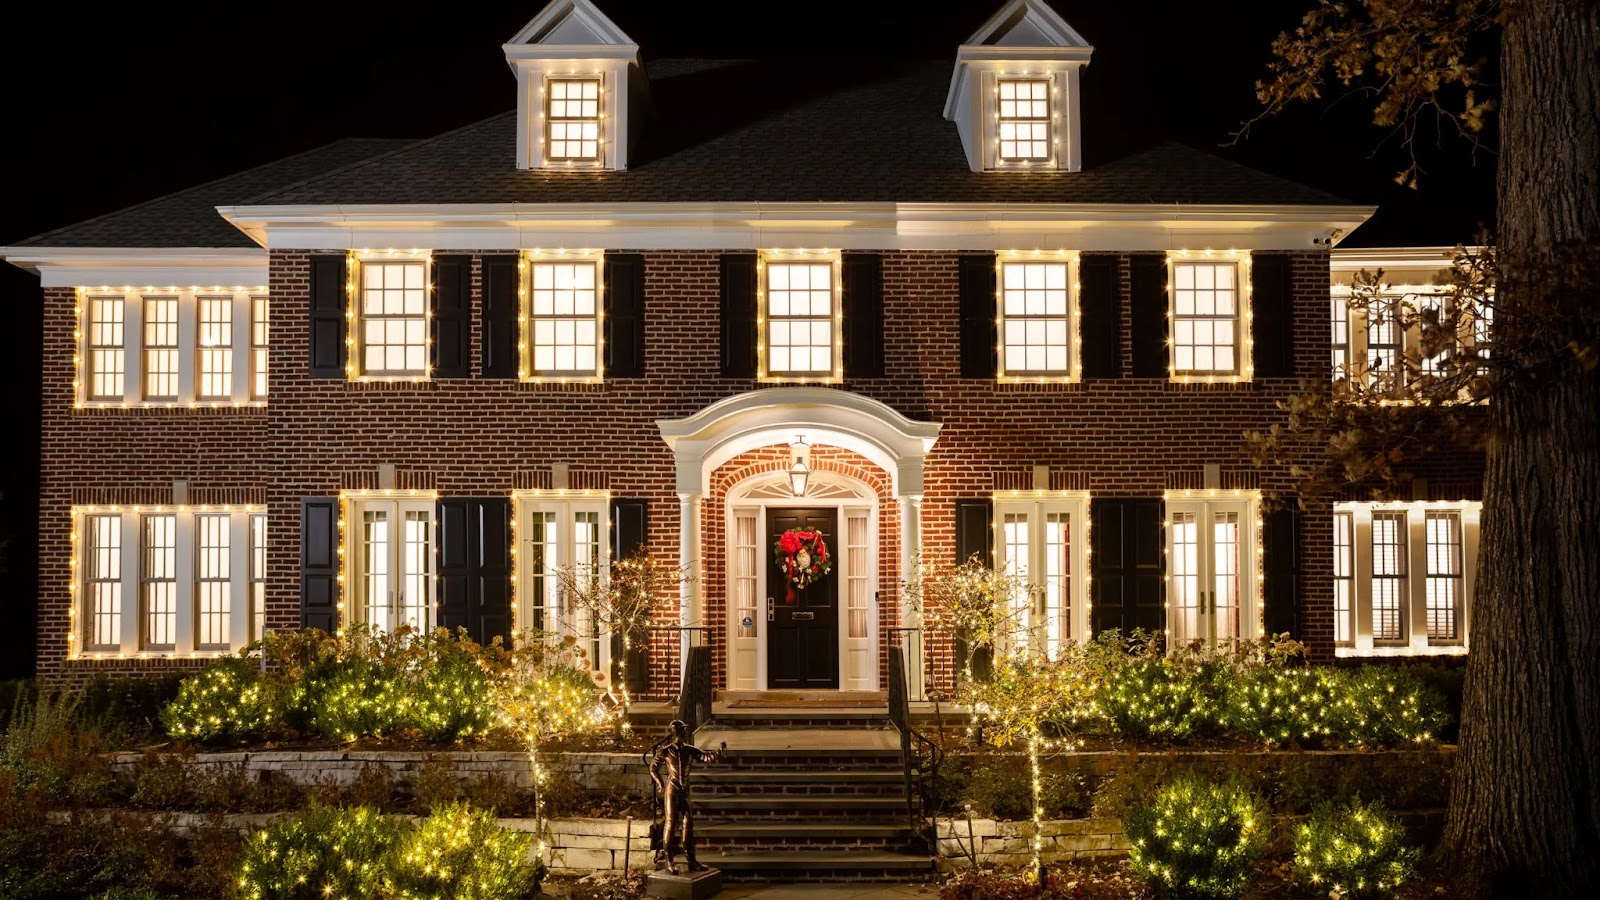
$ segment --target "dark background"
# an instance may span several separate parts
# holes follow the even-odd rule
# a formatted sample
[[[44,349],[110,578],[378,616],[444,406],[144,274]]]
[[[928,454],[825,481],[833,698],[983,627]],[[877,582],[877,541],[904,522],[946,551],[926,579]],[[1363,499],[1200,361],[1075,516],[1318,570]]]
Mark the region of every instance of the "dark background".
[[[542,0],[382,7],[284,1],[247,9],[229,4],[33,4],[0,20],[0,95],[6,99],[0,151],[0,245],[348,136],[425,138],[511,108],[514,82],[499,46],[542,8]],[[1381,209],[1347,244],[1448,244],[1471,240],[1493,212],[1493,155],[1425,132],[1418,152],[1426,172],[1416,192],[1392,183],[1406,159],[1395,134],[1372,126],[1363,97],[1338,95],[1258,126],[1241,146],[1222,147],[1238,124],[1258,110],[1253,83],[1264,74],[1272,37],[1294,26],[1313,0],[1190,2],[1054,0],[1055,9],[1097,48],[1084,77],[1086,162],[1113,158],[1162,138],[1179,140]],[[953,60],[956,47],[998,9],[1003,0],[816,0],[803,4],[598,0],[598,6],[639,44],[646,59],[676,56],[854,58],[881,56]],[[39,283],[33,275],[0,263],[3,357],[0,403],[7,437],[0,483],[0,677],[31,674],[36,576],[41,327]]]

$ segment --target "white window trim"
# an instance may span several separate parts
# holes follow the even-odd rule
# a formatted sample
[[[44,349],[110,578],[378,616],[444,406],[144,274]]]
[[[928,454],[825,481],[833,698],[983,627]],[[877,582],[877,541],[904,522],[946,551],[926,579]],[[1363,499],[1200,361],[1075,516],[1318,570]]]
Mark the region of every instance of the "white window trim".
[[[603,382],[605,371],[605,331],[604,312],[607,299],[605,277],[604,250],[527,250],[519,260],[519,329],[518,352],[519,380],[533,383],[590,384]],[[592,261],[595,268],[596,292],[595,324],[596,330],[596,365],[593,374],[576,371],[569,374],[535,372],[532,368],[534,353],[533,340],[534,316],[532,312],[533,266],[542,263],[567,263]]]
[[[1049,252],[1009,250],[996,255],[997,381],[1008,383],[1076,383],[1082,380],[1080,255],[1078,251],[1062,250]],[[1006,341],[1005,337],[1004,268],[1008,264],[1045,263],[1064,263],[1067,267],[1067,291],[1068,366],[1066,372],[1028,372],[1013,375],[1005,368]]]
[[[1026,515],[1029,523],[1029,573],[1039,572],[1038,563],[1046,559],[1044,522],[1050,513],[1066,513],[1069,517],[1069,553],[1067,634],[1056,648],[1058,653],[1068,643],[1085,643],[1090,631],[1089,586],[1090,494],[1078,491],[1011,491],[994,494],[993,498],[996,567],[1004,571],[1011,568],[1004,528],[1006,515]],[[1048,621],[1042,582],[1028,584],[1029,603],[1024,619],[1025,639],[1017,642],[1012,649],[1050,652],[1051,642],[1045,631]]]
[[[389,250],[381,252],[363,251],[348,256],[346,360],[346,373],[348,380],[358,382],[424,382],[432,379],[433,335],[433,308],[436,301],[431,252],[423,250]],[[403,263],[420,261],[423,265],[424,303],[424,369],[422,373],[368,374],[365,369],[363,333],[363,281],[362,266],[367,263]]]
[[[1176,383],[1245,383],[1253,380],[1253,355],[1252,256],[1249,250],[1203,251],[1178,250],[1167,253],[1167,343],[1169,380]],[[1220,263],[1232,261],[1235,265],[1235,288],[1237,304],[1235,357],[1237,365],[1233,374],[1199,371],[1179,371],[1176,366],[1176,266],[1185,263]]]
[[[168,286],[77,287],[75,291],[75,375],[74,380],[75,408],[156,408],[179,409],[266,406],[266,398],[251,396],[251,379],[240,375],[251,370],[250,320],[252,296],[266,296],[266,286]],[[176,399],[149,400],[144,397],[144,297],[178,297],[178,393]],[[198,297],[230,296],[233,302],[231,328],[232,371],[230,395],[225,398],[204,398],[197,396],[199,349]],[[91,397],[90,298],[116,296],[123,298],[123,339],[124,371],[122,396],[115,398]]]
[[[529,110],[532,114],[528,137],[530,168],[548,171],[606,171],[623,169],[621,155],[618,151],[621,96],[617,87],[618,82],[625,79],[626,68],[604,61],[585,61],[562,68],[557,64],[545,69],[535,69],[528,72],[527,81],[533,94],[529,99]],[[548,155],[548,107],[549,85],[553,80],[599,80],[599,154],[596,160],[551,159]]]
[[[1370,388],[1371,378],[1367,362],[1369,348],[1368,311],[1352,306],[1353,290],[1350,284],[1335,284],[1331,290],[1330,318],[1341,315],[1346,328],[1347,340],[1343,346],[1347,362],[1346,372],[1335,368],[1331,372],[1332,382],[1337,385],[1350,378]],[[1417,308],[1413,298],[1432,297],[1443,301],[1450,299],[1450,287],[1436,284],[1385,284],[1375,299],[1406,304],[1415,312]],[[1420,325],[1415,324],[1402,329],[1400,350],[1402,376],[1416,373],[1420,364]],[[1451,351],[1477,347],[1477,314],[1463,313],[1459,324],[1457,342]],[[1411,384],[1403,383],[1380,402],[1386,405],[1409,405],[1414,403]],[[1466,401],[1472,398],[1463,394],[1458,400]],[[1330,362],[1333,348],[1340,345],[1330,344]]]
[[[404,491],[364,491],[341,496],[341,519],[344,523],[341,545],[345,594],[339,604],[342,634],[345,626],[366,622],[365,574],[362,557],[362,515],[366,509],[377,506],[390,506],[396,515],[392,522],[390,553],[392,557],[391,576],[397,585],[392,599],[387,602],[397,622],[400,598],[399,584],[402,577],[399,561],[403,551],[403,523],[406,512],[423,511],[427,513],[428,529],[427,572],[423,582],[426,595],[423,599],[425,631],[433,630],[437,616],[437,576],[438,526],[435,495],[430,492]]]
[[[1068,120],[1066,105],[1070,96],[1068,80],[1071,74],[1067,68],[1048,68],[1038,65],[1019,68],[1006,66],[982,69],[980,82],[981,122],[981,139],[983,168],[988,171],[1019,171],[1023,172],[1054,171],[1062,169],[1064,125]],[[1031,80],[1048,82],[1050,156],[1046,159],[1032,160],[1003,160],[999,154],[999,82],[1005,80]]]
[[[536,513],[555,512],[558,521],[557,560],[546,565],[550,571],[567,564],[574,556],[572,521],[577,513],[596,513],[599,527],[597,563],[602,584],[609,576],[610,556],[610,493],[606,491],[555,489],[518,491],[512,493],[514,525],[513,544],[515,599],[515,631],[528,632],[535,628],[535,580],[543,576],[533,570],[532,560],[535,552],[532,517]],[[573,615],[565,599],[561,599],[556,615],[561,621],[545,620],[543,632],[559,636],[571,635],[582,642],[595,641],[589,622]],[[588,642],[594,672],[606,670],[611,661],[608,632],[602,632],[596,648]]]
[[[545,72],[540,90],[538,109],[539,125],[539,142],[543,168],[554,169],[605,169],[607,165],[609,140],[607,122],[609,110],[607,80],[603,71],[565,73]],[[549,155],[550,129],[553,124],[549,112],[552,84],[556,82],[581,82],[586,81],[597,82],[596,155],[594,159],[570,158],[553,158]],[[585,121],[568,117],[562,121]]]
[[[1408,502],[1341,502],[1334,505],[1334,512],[1351,514],[1353,553],[1351,604],[1353,620],[1350,643],[1335,647],[1335,656],[1411,656],[1464,655],[1469,649],[1482,503],[1475,501],[1416,501]],[[1428,512],[1459,512],[1462,531],[1462,593],[1458,641],[1430,643],[1426,626],[1427,600],[1426,589],[1427,571],[1426,516]],[[1372,576],[1371,528],[1373,512],[1405,512],[1407,533],[1406,604],[1402,615],[1403,634],[1400,642],[1375,642],[1372,636],[1371,580]]]
[[[246,646],[252,639],[252,606],[250,596],[249,528],[251,516],[267,514],[264,506],[114,505],[106,506],[72,506],[72,601],[69,607],[68,659],[141,659],[216,658]],[[141,644],[144,622],[141,593],[143,517],[151,515],[175,516],[176,605],[175,644],[171,649],[143,649]],[[84,520],[95,515],[119,515],[122,529],[120,639],[116,647],[91,647],[88,643],[92,612],[87,584],[89,565],[84,557],[90,545]],[[229,516],[229,644],[224,648],[198,649],[197,533],[195,517],[202,514],[224,514]]]
[[[1169,650],[1178,649],[1173,646],[1173,623],[1176,592],[1173,587],[1172,557],[1175,532],[1172,519],[1173,509],[1187,506],[1198,510],[1202,521],[1209,520],[1211,511],[1231,508],[1240,511],[1240,560],[1239,641],[1253,641],[1265,633],[1261,589],[1263,578],[1262,497],[1259,491],[1245,490],[1202,489],[1164,492],[1163,563],[1165,633]],[[1204,561],[1199,573],[1203,585],[1209,578],[1209,556],[1202,556]],[[1209,537],[1201,539],[1200,546],[1209,546]],[[1218,644],[1232,638],[1219,638]]]
[[[758,252],[756,303],[758,355],[757,380],[762,383],[783,384],[835,384],[843,381],[842,254],[837,250],[763,250]],[[768,321],[766,310],[766,268],[769,263],[832,263],[831,309],[833,324],[832,370],[829,374],[799,375],[770,373],[768,365],[769,358]]]

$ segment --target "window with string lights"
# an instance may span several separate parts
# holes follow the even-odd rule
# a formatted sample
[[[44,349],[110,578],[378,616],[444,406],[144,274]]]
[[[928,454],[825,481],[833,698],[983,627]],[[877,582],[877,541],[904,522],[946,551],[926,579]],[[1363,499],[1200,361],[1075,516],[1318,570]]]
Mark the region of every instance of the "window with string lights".
[[[1467,652],[1471,601],[1474,592],[1481,502],[1423,502],[1402,503],[1336,503],[1333,518],[1333,568],[1334,633],[1337,655],[1446,655]]]
[[[81,287],[77,292],[76,407],[81,408],[130,407],[198,407],[262,405],[266,400],[267,333],[265,323],[267,304],[266,288],[208,286],[122,287]]]

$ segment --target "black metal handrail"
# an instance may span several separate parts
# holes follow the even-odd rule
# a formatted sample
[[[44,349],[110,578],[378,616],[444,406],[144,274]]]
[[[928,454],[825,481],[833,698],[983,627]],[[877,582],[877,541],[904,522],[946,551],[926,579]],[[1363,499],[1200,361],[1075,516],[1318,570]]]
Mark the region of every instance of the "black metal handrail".
[[[679,719],[686,724],[691,735],[702,725],[710,721],[712,708],[712,668],[711,647],[704,645],[691,647],[685,660],[679,704]]]
[[[888,648],[889,690],[888,702],[890,720],[900,734],[903,776],[906,795],[908,824],[915,830],[925,824],[919,822],[912,790],[912,773],[914,768],[921,774],[917,792],[924,818],[928,810],[928,788],[930,781],[936,780],[943,753],[937,744],[916,730],[911,724],[904,653],[900,646],[893,645]],[[929,835],[930,853],[935,852],[934,837]],[[927,750],[926,761],[924,765],[923,747]]]

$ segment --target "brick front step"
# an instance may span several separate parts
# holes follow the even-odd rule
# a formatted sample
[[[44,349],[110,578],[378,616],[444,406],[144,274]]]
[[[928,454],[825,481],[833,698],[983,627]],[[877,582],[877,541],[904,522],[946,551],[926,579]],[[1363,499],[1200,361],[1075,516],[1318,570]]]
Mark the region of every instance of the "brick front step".
[[[932,859],[924,854],[868,851],[840,852],[777,849],[771,852],[715,853],[701,852],[698,857],[704,864],[719,869],[728,881],[751,882],[803,879],[813,882],[900,882],[925,879],[935,874]]]

